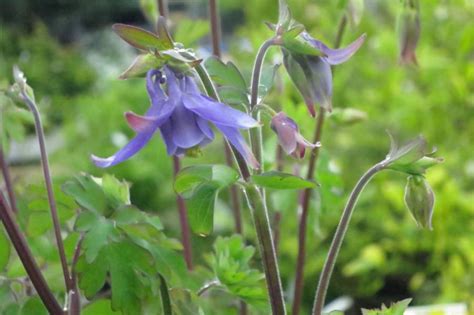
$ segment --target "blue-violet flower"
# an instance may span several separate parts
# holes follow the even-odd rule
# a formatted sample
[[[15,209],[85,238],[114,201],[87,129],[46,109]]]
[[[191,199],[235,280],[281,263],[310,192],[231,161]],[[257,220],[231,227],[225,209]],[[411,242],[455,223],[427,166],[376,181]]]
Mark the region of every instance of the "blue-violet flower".
[[[168,155],[182,155],[188,150],[206,145],[214,139],[214,133],[209,124],[210,121],[239,152],[251,167],[258,168],[258,163],[240,133],[240,129],[246,129],[258,126],[258,122],[248,115],[204,95],[200,91],[193,77],[186,74],[176,74],[166,66],[163,73],[158,70],[151,70],[147,73],[146,84],[151,103],[150,107],[144,116],[129,112],[125,113],[126,120],[131,128],[136,132],[136,136],[126,145],[115,154],[107,158],[91,157],[95,164],[100,167],[109,167],[125,161],[134,155],[145,146],[155,133],[159,130],[165,143]],[[166,92],[161,85],[166,82]]]
[[[361,46],[365,39],[365,33],[355,41],[346,47],[341,49],[331,49],[320,41],[313,38],[305,31],[300,34],[303,39],[321,52],[324,56],[318,56],[306,55],[299,53],[295,53],[283,48],[284,60],[284,64],[291,79],[303,97],[310,113],[313,117],[316,115],[315,106],[316,102],[323,108],[329,111],[332,111],[332,78],[331,65],[338,65],[348,60]]]

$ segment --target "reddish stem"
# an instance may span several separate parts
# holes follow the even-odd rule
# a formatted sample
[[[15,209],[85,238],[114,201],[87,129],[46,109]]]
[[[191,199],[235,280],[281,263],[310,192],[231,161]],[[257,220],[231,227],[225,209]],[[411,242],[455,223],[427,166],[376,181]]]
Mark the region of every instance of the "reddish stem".
[[[13,184],[8,166],[5,155],[4,154],[2,146],[2,142],[0,140],[0,163],[2,174],[4,179],[5,185],[7,191],[9,204],[11,208],[13,213],[17,213],[18,211],[15,194],[14,193]]]
[[[33,255],[31,252],[27,242],[18,225],[11,210],[5,200],[2,193],[0,191],[0,217],[5,227],[5,229],[22,263],[30,279],[40,298],[50,314],[57,315],[63,314],[61,307],[47,284]]]
[[[183,199],[180,195],[177,195],[176,198],[180,220],[181,232],[182,236],[183,252],[184,257],[188,270],[193,270],[193,266],[192,255],[190,231],[186,208],[185,203]],[[174,176],[176,176],[180,170],[180,162],[179,157],[173,156],[173,164]]]

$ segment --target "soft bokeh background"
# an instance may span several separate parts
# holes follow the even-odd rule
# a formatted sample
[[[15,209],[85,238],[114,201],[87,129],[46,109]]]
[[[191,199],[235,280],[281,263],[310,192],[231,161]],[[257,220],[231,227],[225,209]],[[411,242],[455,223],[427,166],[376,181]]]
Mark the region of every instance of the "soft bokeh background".
[[[360,25],[349,25],[342,42],[347,44],[365,32],[368,40],[349,62],[336,67],[334,83],[334,108],[352,108],[365,112],[368,119],[354,124],[345,124],[329,118],[324,129],[322,154],[316,175],[321,187],[315,198],[310,216],[304,296],[304,313],[310,309],[319,273],[345,200],[360,175],[372,164],[384,158],[389,146],[387,129],[401,139],[407,139],[421,133],[437,148],[446,163],[429,170],[427,176],[436,194],[433,231],[419,230],[403,204],[405,177],[395,172],[385,172],[377,176],[362,195],[338,261],[329,294],[330,300],[343,295],[354,297],[357,306],[369,307],[412,296],[416,305],[456,302],[474,303],[474,2],[470,0],[421,0],[421,38],[417,52],[419,67],[402,67],[398,62],[398,37],[396,30],[400,1],[367,0]],[[114,35],[109,26],[115,21],[148,27],[137,1],[115,0],[84,1],[38,0],[0,0],[0,85],[11,83],[11,67],[17,63],[24,71],[41,105],[54,152],[51,157],[52,169],[57,184],[80,172],[102,175],[102,171],[91,165],[88,156],[92,153],[104,156],[111,154],[132,135],[123,118],[123,111],[145,112],[148,102],[143,79],[121,81],[116,78],[133,58],[136,53]],[[140,208],[159,213],[170,235],[180,236],[175,206],[170,158],[166,156],[162,141],[157,136],[151,144],[133,159],[106,171],[132,183],[132,199]],[[220,0],[223,34],[224,59],[234,61],[248,78],[257,48],[271,33],[262,22],[277,20],[277,0],[242,1]],[[192,46],[204,57],[210,54],[206,1],[171,1],[171,23],[176,40]],[[297,247],[297,196],[295,192],[270,193],[271,207],[282,212],[281,240],[279,256],[284,287],[291,298]],[[328,43],[334,41],[344,1],[289,0],[294,17],[304,24],[313,36]],[[277,74],[275,86],[265,102],[278,109],[282,108],[299,123],[304,134],[310,139],[315,121],[308,116],[305,106],[282,68]],[[41,184],[38,160],[27,156],[13,144],[10,151],[15,181],[22,207],[26,207],[31,191],[30,185]],[[215,235],[231,235],[233,224],[227,196],[224,192],[217,208],[215,234],[207,238],[194,236],[195,260],[199,262],[202,254],[209,251]],[[221,141],[214,141],[199,160],[184,158],[184,165],[206,162],[224,163]],[[267,127],[265,147],[267,169],[274,167],[275,139]],[[34,131],[27,123],[25,129],[13,130],[20,146]],[[287,159],[286,171],[305,173],[304,162]],[[248,211],[244,209],[246,237],[251,244],[254,240]],[[281,62],[281,53],[273,48],[267,58],[268,64]],[[43,248],[51,249],[47,242],[35,241],[36,251],[47,258]],[[50,239],[48,234],[39,234],[34,239]],[[26,152],[35,151],[34,146],[26,144]],[[30,218],[24,217],[24,226]]]

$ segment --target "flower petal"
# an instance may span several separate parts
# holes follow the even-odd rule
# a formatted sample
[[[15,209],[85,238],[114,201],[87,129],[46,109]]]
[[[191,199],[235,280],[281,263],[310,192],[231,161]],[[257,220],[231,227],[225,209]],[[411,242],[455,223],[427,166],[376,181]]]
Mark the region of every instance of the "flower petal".
[[[104,168],[112,166],[122,162],[128,159],[134,155],[148,143],[151,138],[158,127],[158,126],[153,127],[155,128],[150,128],[145,132],[138,133],[132,140],[115,154],[107,158],[101,158],[91,154],[92,161],[99,167]]]
[[[308,57],[308,68],[304,71],[306,71],[308,77],[308,81],[311,85],[311,91],[313,95],[313,99],[322,107],[329,111],[333,110],[332,109],[332,73],[331,68],[324,58],[320,57]]]
[[[197,115],[195,116],[197,124],[200,129],[205,135],[208,138],[212,140],[213,138],[214,140],[214,133],[207,121]]]
[[[250,128],[258,126],[260,124],[247,114],[237,110],[206,96],[187,93],[183,95],[183,103],[185,107],[204,119],[220,125],[237,128]]]
[[[130,128],[139,133],[140,132],[145,132],[148,128],[152,128],[155,122],[157,117],[155,116],[142,116],[129,111],[125,113],[125,117]]]
[[[331,65],[337,65],[342,63],[346,61],[355,54],[355,53],[361,46],[366,38],[366,34],[361,35],[359,38],[345,48],[337,49],[332,49],[327,46],[323,43],[313,38],[307,33],[301,35],[307,40],[315,47],[319,49],[326,55],[324,58]]]
[[[194,113],[188,110],[182,105],[178,105],[173,113],[171,117],[172,133],[172,138],[174,143],[179,147],[186,148],[190,148],[200,143],[204,139],[205,135],[198,126],[196,121],[196,117]]]
[[[160,128],[160,130],[161,134],[166,146],[167,152],[168,155],[171,156],[176,154],[177,148],[176,144],[173,142],[171,121],[167,121],[167,122],[163,124]]]
[[[160,82],[162,74],[159,70],[154,69],[147,72],[146,81],[146,87],[152,103],[153,103],[154,100],[165,100],[166,96],[160,85]]]
[[[237,150],[243,157],[246,161],[248,165],[257,170],[260,166],[258,162],[254,156],[252,152],[246,143],[243,137],[238,129],[222,125],[216,124],[216,127],[223,133],[226,138]]]

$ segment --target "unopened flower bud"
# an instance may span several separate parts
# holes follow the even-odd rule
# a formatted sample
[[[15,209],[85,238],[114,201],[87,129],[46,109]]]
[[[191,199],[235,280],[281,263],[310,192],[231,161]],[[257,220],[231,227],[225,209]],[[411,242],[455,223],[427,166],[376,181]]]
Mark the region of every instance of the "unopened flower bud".
[[[407,182],[405,190],[405,201],[406,205],[413,216],[417,223],[420,227],[425,228],[432,229],[432,219],[435,197],[433,192],[427,181],[421,176],[409,176]]]
[[[299,132],[298,126],[294,120],[290,118],[283,112],[280,112],[272,118],[271,125],[272,130],[277,134],[279,143],[285,152],[289,155],[291,155],[297,158],[303,158],[305,153],[306,148],[312,148],[320,146],[319,142],[315,144],[311,143],[304,138]]]

